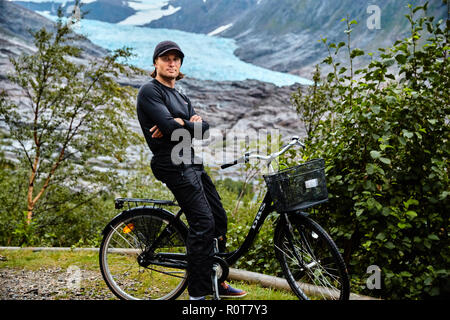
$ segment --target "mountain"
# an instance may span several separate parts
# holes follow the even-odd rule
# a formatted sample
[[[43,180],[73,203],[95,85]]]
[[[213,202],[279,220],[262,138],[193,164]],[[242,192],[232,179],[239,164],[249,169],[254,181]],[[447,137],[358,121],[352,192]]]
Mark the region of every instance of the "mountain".
[[[293,73],[307,78],[316,63],[320,63],[327,54],[325,46],[317,41],[325,37],[332,42],[346,41],[347,35],[343,32],[347,26],[340,20],[348,16],[349,20],[355,20],[359,23],[352,26],[352,45],[373,53],[379,48],[389,46],[396,40],[409,35],[409,24],[404,15],[408,13],[407,4],[419,5],[426,2],[422,0],[381,0],[377,1],[331,0],[245,0],[239,1],[217,0],[172,0],[170,4],[182,8],[172,15],[163,17],[146,25],[152,27],[179,29],[194,32],[210,33],[218,28],[226,26],[218,35],[236,39],[238,47],[234,53],[242,60],[277,71]],[[446,6],[441,0],[430,0],[428,12],[438,19],[447,17]],[[368,6],[374,4],[379,8],[380,18],[379,29],[369,29],[368,23],[373,13]]]
[[[2,41],[0,49],[3,56],[10,54],[8,47],[12,50],[17,50],[17,48],[24,48],[28,47],[29,51],[33,37],[30,31],[36,31],[43,27],[44,27],[48,30],[54,30],[54,26],[53,22],[38,14],[22,6],[10,1],[0,0],[0,36]],[[88,39],[84,38],[84,39],[77,41],[76,45],[83,49],[83,52],[89,56],[97,57],[106,54],[106,50],[91,43]]]
[[[136,13],[138,11],[128,6],[128,1],[116,0],[97,0],[93,1],[87,0],[81,1],[83,10],[86,14],[85,17],[91,19],[114,23],[119,22]],[[71,14],[72,9],[75,1],[56,0],[35,0],[31,1],[13,1],[16,3],[28,9],[35,11],[46,11],[56,15],[58,7],[61,6],[66,14]]]
[[[208,81],[195,79],[187,77],[177,83],[177,89],[187,94],[192,102],[198,114],[208,121],[212,129],[210,139],[206,142],[209,146],[205,151],[205,164],[212,166],[218,166],[224,162],[233,160],[237,155],[233,155],[234,148],[226,149],[227,159],[223,158],[223,154],[212,149],[220,148],[224,137],[228,139],[235,136],[241,139],[248,137],[254,140],[257,136],[249,136],[250,129],[256,131],[260,129],[280,133],[284,139],[294,135],[301,136],[304,132],[303,126],[290,102],[291,94],[298,89],[301,85],[284,86],[280,87],[273,84],[255,80],[239,81]],[[13,100],[25,110],[28,98],[22,89],[12,84],[6,75],[14,69],[9,58],[16,58],[22,54],[29,54],[37,51],[28,30],[37,30],[44,27],[50,30],[54,28],[53,22],[32,11],[12,2],[0,0],[0,89],[5,89]],[[93,44],[87,39],[75,44],[85,49],[88,53],[79,58],[78,63],[87,63],[105,54],[105,50]],[[128,85],[137,88],[151,79],[148,75],[128,77],[119,75],[116,81],[122,85]],[[144,145],[130,152],[130,157],[149,154],[148,148]],[[10,158],[14,158],[16,153],[8,147],[0,144],[0,148]],[[140,126],[136,119],[130,119],[129,126],[140,133]],[[222,174],[234,176],[238,168],[232,168]],[[5,129],[0,121],[0,131]],[[240,146],[236,144],[236,150],[241,150]],[[137,159],[130,159],[130,163]]]
[[[116,23],[140,25],[145,27],[173,29],[236,39],[237,44],[236,55],[243,60],[259,66],[282,72],[287,72],[309,78],[314,65],[321,62],[327,53],[325,46],[318,41],[325,37],[331,42],[338,42],[346,40],[347,35],[343,32],[346,27],[342,19],[348,16],[350,20],[355,20],[359,23],[352,26],[352,47],[358,47],[368,52],[376,52],[378,48],[389,46],[396,40],[409,35],[409,25],[404,15],[408,13],[407,4],[422,5],[426,0],[379,0],[375,2],[370,0],[354,1],[350,0],[214,0],[84,0],[83,11],[87,10],[86,18]],[[56,2],[63,3],[63,7],[68,9],[74,1],[53,0],[16,1],[16,2],[33,10],[46,11],[56,10]],[[438,19],[447,17],[446,5],[440,0],[429,0],[429,13]],[[379,13],[380,23],[375,29],[367,26],[376,13]],[[376,5],[377,12],[368,7]]]

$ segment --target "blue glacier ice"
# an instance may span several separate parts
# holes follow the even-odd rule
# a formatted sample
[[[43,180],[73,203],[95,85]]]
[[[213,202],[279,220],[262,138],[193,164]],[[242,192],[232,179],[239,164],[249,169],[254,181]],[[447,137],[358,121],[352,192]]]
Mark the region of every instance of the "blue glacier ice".
[[[233,39],[186,32],[170,29],[150,28],[128,25],[122,25],[87,19],[83,19],[74,26],[75,31],[84,35],[94,43],[107,49],[112,50],[127,47],[131,47],[135,56],[130,59],[128,63],[147,70],[153,70],[152,56],[156,44],[164,40],[172,40],[179,44],[185,55],[184,61],[181,70],[187,76],[203,80],[209,80],[220,81],[254,79],[274,84],[278,86],[289,85],[296,83],[305,84],[311,84],[310,80],[286,73],[276,72],[244,62],[232,53],[238,47]],[[41,13],[55,21],[56,17]]]

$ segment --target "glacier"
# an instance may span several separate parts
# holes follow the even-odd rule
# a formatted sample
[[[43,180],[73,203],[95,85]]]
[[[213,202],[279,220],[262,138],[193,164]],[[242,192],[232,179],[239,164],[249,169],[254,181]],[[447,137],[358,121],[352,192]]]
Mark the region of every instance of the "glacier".
[[[170,29],[139,27],[139,26],[116,24],[87,19],[83,19],[73,26],[74,31],[85,36],[94,43],[109,50],[113,50],[125,47],[130,47],[135,55],[127,61],[132,65],[148,70],[153,70],[153,52],[155,47],[160,41],[171,40],[177,43],[183,51],[185,56],[181,70],[186,76],[202,80],[225,81],[240,81],[251,79],[272,83],[278,86],[292,85],[296,83],[310,85],[311,80],[287,73],[277,72],[244,62],[234,55],[234,51],[237,47],[235,40],[221,37],[192,33]],[[51,15],[47,12],[38,12],[46,17],[56,21],[57,17]]]

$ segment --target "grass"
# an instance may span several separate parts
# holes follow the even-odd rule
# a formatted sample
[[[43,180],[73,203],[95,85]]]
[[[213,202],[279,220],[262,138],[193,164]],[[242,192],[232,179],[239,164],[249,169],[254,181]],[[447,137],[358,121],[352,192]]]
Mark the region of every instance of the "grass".
[[[81,285],[83,292],[87,294],[93,299],[105,299],[105,292],[109,294],[109,290],[100,275],[98,256],[98,252],[80,251],[35,251],[23,249],[21,250],[0,250],[0,255],[6,259],[0,259],[0,270],[5,269],[36,271],[46,268],[60,268],[62,273],[65,273],[68,268],[75,266],[88,273],[98,272],[98,277],[83,277]],[[240,281],[228,281],[232,286],[243,289],[249,293],[242,299],[247,300],[293,300],[297,299],[293,294],[287,291],[270,288],[264,288],[258,285]],[[73,299],[69,291],[66,295],[60,296],[55,296],[55,299]],[[181,299],[187,299],[187,290],[181,297]]]

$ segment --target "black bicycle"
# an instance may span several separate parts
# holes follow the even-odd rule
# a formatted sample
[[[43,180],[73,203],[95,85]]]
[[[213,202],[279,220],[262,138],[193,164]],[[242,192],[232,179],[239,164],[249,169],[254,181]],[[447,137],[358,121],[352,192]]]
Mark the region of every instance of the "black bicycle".
[[[213,286],[214,297],[218,300],[217,283],[226,279],[231,266],[248,251],[268,215],[275,211],[279,214],[274,234],[274,250],[285,277],[294,293],[301,299],[335,299],[348,300],[350,292],[349,277],[345,263],[336,245],[324,229],[308,216],[306,209],[328,200],[323,159],[317,159],[263,176],[268,189],[245,239],[239,248],[231,252],[221,253],[217,252],[214,259]],[[129,207],[112,219],[103,230],[103,237],[99,254],[100,269],[106,284],[119,299],[175,299],[181,295],[187,286],[186,239],[188,228],[181,218],[183,212],[180,208],[176,214],[163,207],[178,206],[175,202],[167,200],[124,198],[117,198],[115,204],[117,209],[123,209],[126,203]],[[241,163],[247,162],[252,158],[266,160],[269,168],[272,161],[296,144],[305,147],[296,136],[278,152],[265,156],[248,152],[242,157],[230,163],[222,165],[222,169]]]

